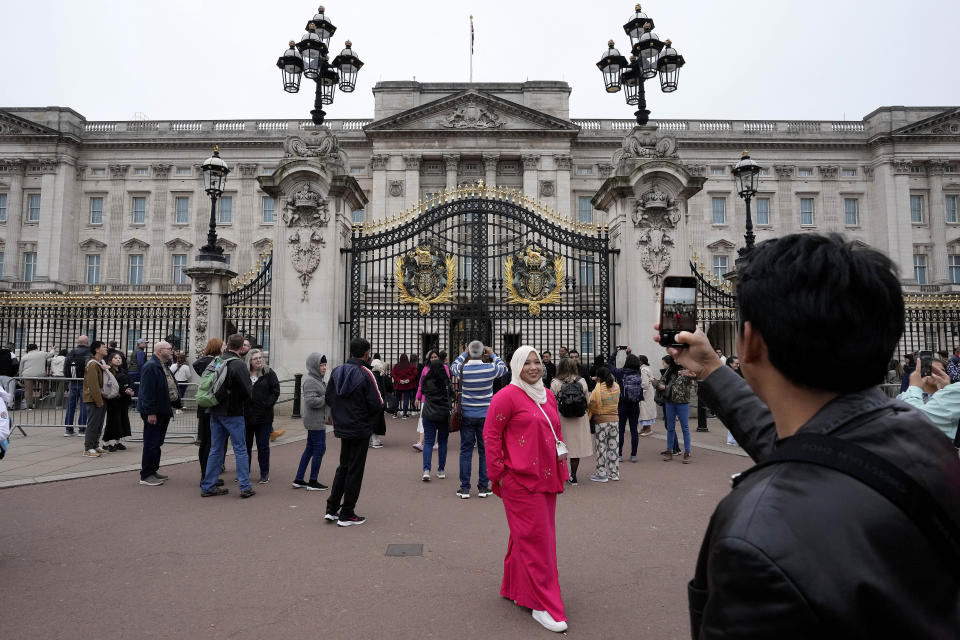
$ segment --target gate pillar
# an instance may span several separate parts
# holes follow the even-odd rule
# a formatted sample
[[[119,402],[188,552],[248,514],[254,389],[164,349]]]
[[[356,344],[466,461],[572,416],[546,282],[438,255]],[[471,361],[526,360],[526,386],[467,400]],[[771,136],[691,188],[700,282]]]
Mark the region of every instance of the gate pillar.
[[[185,345],[185,351],[192,360],[202,354],[209,339],[213,337],[221,337],[221,329],[223,321],[223,299],[227,292],[229,281],[238,275],[221,262],[196,260],[193,266],[183,271],[192,281],[190,320],[191,325],[188,334],[189,344]]]
[[[272,175],[258,178],[262,189],[274,198],[279,216],[275,224],[273,261],[270,365],[282,379],[304,371],[306,355],[314,351],[326,354],[332,366],[341,352],[347,329],[343,326],[345,278],[350,277],[340,251],[349,246],[353,211],[365,207],[367,200],[356,181],[344,171],[345,157],[335,136],[325,126],[312,130],[305,138],[291,137],[285,142],[285,156]]]
[[[676,139],[659,133],[655,124],[635,128],[624,140],[621,148],[613,157],[617,172],[604,183],[592,200],[594,207],[608,212],[611,229],[611,248],[619,252],[614,284],[616,300],[615,344],[632,345],[636,353],[651,353],[652,324],[658,320],[660,287],[664,276],[670,274],[689,275],[689,250],[688,199],[701,190],[706,179],[692,174],[678,157]]]

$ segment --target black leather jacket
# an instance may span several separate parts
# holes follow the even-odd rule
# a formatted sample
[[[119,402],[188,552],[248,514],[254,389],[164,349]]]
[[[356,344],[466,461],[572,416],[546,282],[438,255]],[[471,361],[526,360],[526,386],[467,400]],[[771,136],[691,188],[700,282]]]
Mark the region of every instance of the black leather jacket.
[[[703,615],[700,639],[871,638],[960,638],[960,577],[951,571],[944,552],[935,548],[899,508],[872,489],[845,474],[812,464],[785,462],[753,472],[723,499],[714,513],[706,564],[696,570],[706,572],[709,596]],[[951,443],[919,411],[886,396],[878,387],[836,398],[821,409],[798,433],[817,433],[842,438],[880,455],[914,477],[947,512],[960,521],[960,461]],[[699,392],[754,460],[761,461],[775,448],[777,435],[770,411],[732,369],[723,367],[702,381]],[[874,410],[878,416],[858,424],[858,417]]]

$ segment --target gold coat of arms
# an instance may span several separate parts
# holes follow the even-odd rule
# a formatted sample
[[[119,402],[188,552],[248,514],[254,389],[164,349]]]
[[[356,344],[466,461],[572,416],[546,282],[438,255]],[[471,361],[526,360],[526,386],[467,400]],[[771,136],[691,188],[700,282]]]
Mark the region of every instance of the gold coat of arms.
[[[447,255],[428,242],[415,247],[413,251],[397,257],[395,261],[395,284],[398,295],[398,301],[403,304],[417,304],[420,313],[426,315],[430,313],[431,305],[448,302],[452,299],[452,288],[456,278],[456,258]]]
[[[526,246],[523,251],[504,260],[504,285],[506,289],[505,299],[508,303],[527,305],[530,315],[539,315],[544,304],[560,304],[565,274],[563,257],[551,255],[539,246],[531,244]]]

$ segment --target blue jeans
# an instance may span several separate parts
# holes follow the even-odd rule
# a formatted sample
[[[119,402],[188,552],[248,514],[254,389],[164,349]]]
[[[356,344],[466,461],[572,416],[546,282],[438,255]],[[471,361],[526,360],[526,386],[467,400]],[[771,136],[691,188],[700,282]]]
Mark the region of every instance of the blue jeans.
[[[667,434],[667,450],[671,451],[675,451],[678,447],[677,437],[675,429],[675,418],[679,418],[684,442],[684,453],[690,453],[690,434],[688,421],[689,417],[689,403],[683,403],[681,404],[668,402],[664,404],[665,423]]]
[[[295,479],[302,481],[308,464],[312,459],[309,481],[313,481],[317,480],[323,456],[326,449],[326,434],[325,429],[321,428],[320,430],[307,430],[307,438],[305,448],[302,454]]]
[[[225,454],[225,445],[228,435],[233,447],[240,491],[245,491],[251,489],[249,478],[249,461],[245,444],[246,430],[243,416],[224,416],[211,414],[210,424],[211,430],[211,447],[206,470],[201,487],[202,491],[209,491],[213,489],[220,474],[220,466]]]
[[[397,406],[398,412],[402,410],[402,414],[408,414],[408,411],[414,409],[414,396],[415,390],[404,390],[402,391],[397,391],[398,397],[398,404]]]
[[[447,454],[447,446],[449,434],[449,426],[448,422],[433,422],[423,418],[424,435],[423,458],[423,469],[428,472],[431,468],[433,447],[435,440],[438,444],[438,471],[444,471]]]
[[[475,442],[477,447],[479,456],[479,489],[487,489],[489,485],[485,460],[485,450],[483,438],[483,429],[485,418],[475,418],[463,416],[460,431],[460,457],[459,462],[460,488],[464,491],[469,491],[472,468],[472,459]]]
[[[71,382],[67,409],[65,419],[66,431],[71,433],[73,432],[74,416],[76,410],[79,404],[79,415],[77,421],[77,426],[85,426],[87,417],[86,406],[81,400],[82,392],[82,383],[76,382]]]

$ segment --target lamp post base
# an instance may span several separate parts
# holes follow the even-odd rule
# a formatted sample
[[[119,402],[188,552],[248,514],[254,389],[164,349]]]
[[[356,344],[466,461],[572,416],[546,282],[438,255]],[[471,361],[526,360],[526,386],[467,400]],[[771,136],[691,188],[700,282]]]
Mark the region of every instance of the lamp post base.
[[[205,246],[196,258],[197,261],[216,262],[221,262],[226,264],[226,259],[222,252],[222,248],[220,251],[209,251]],[[221,249],[218,246],[217,249]]]
[[[641,126],[648,124],[650,111],[646,109],[641,109],[635,112],[637,124]]]
[[[324,110],[320,109],[311,110],[312,120],[315,125],[319,126],[324,123],[324,118],[326,114]]]

